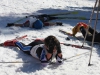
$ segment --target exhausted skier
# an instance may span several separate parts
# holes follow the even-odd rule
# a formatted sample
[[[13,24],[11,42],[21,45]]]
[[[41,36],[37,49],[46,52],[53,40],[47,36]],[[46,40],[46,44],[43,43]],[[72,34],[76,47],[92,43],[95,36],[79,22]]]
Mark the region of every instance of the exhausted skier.
[[[48,15],[37,15],[39,16],[35,16],[31,17],[33,16],[29,17],[29,21],[28,19],[26,22],[22,24],[12,23],[8,23],[6,27],[15,26],[25,27],[29,27],[37,29],[40,29],[45,26],[54,26],[52,25],[62,26],[62,22],[46,22],[54,19],[56,19],[56,17],[51,17]]]
[[[80,31],[85,38],[86,33],[86,29],[88,29],[88,32],[86,38],[87,41],[91,41],[92,42],[93,37],[94,29],[90,27],[90,26],[85,23],[81,22],[77,23],[77,24],[72,30],[72,35],[75,36],[77,32],[79,32]],[[99,42],[100,44],[100,33],[96,31],[95,30],[94,42]]]
[[[37,39],[34,41],[27,45],[24,44],[16,40],[6,41],[2,44],[5,46],[15,46],[19,48],[19,49],[27,54],[28,54],[41,61],[42,64],[49,64],[52,60],[54,57],[55,57],[58,63],[62,63],[62,53],[60,43],[55,36],[54,36],[51,35],[47,37],[43,40]]]

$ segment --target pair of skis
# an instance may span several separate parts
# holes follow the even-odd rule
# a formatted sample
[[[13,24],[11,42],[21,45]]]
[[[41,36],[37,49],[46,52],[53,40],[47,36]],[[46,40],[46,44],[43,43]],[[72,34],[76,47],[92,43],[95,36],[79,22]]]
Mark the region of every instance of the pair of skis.
[[[90,45],[88,48],[88,46],[84,46],[72,44],[64,43],[60,43],[66,46],[69,46],[82,49],[86,49],[91,50],[91,49]],[[64,33],[62,34],[68,35],[74,37],[79,40],[78,38],[69,33],[65,31],[60,29],[59,32]]]
[[[46,14],[36,15],[32,15],[26,16],[12,23],[7,23],[7,26],[5,27],[9,27],[14,25],[14,24],[19,22],[29,17],[32,17],[44,15],[52,17],[56,17],[54,19],[66,19],[68,17],[64,18],[66,17],[57,17],[59,15],[65,15],[74,14],[78,14],[78,12],[77,11],[73,11],[71,12],[66,12],[62,13],[50,14]]]
[[[72,19],[85,20],[90,20],[90,18],[82,17],[83,16],[79,17],[56,17],[56,19]],[[78,14],[78,11],[71,11],[73,12],[67,12],[61,13],[51,14],[48,15],[52,16],[56,16],[63,15],[67,15],[74,14],[74,15]],[[93,19],[91,20],[95,20],[97,19]],[[99,18],[98,20],[100,20]]]

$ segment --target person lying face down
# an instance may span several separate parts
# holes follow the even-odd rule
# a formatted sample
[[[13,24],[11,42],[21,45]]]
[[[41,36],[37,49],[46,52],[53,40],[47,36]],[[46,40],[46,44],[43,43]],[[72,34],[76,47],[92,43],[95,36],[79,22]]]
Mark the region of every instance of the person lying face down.
[[[16,40],[6,41],[4,42],[4,46],[15,46],[19,48],[19,49],[27,54],[28,54],[39,60],[42,64],[49,64],[55,57],[58,63],[62,63],[62,53],[60,43],[56,37],[51,35],[49,36],[47,36],[44,40],[38,39],[37,39],[33,41],[27,45],[26,45],[23,43]]]
[[[53,25],[59,26],[63,26],[62,23],[63,22],[46,22],[41,20],[41,17],[40,19],[36,17],[29,17],[29,21],[28,19],[25,23],[21,24],[15,23],[8,23],[6,27],[17,26],[24,27],[28,27],[38,29],[44,28],[42,27],[46,26],[55,26]]]

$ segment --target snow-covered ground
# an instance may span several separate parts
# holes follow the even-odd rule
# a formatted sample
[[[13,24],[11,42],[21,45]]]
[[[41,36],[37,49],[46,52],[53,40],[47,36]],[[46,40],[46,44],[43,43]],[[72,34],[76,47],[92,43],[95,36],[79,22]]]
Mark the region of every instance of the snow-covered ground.
[[[11,23],[16,21],[28,15],[35,14],[44,14],[42,13],[48,14],[57,13],[74,11],[78,11],[78,14],[74,15],[75,14],[67,15],[68,16],[83,16],[89,18],[93,9],[95,2],[95,0],[1,0],[0,5],[0,43],[4,42],[4,41],[8,40],[24,35],[28,35],[26,39],[20,40],[21,41],[27,44],[34,40],[32,39],[39,38],[44,38],[48,36],[49,35],[53,35],[57,37],[60,41],[61,42],[70,43],[80,45],[84,44],[80,41],[76,39],[63,34],[59,32],[59,29],[61,29],[71,32],[71,29],[79,22],[83,22],[87,23],[90,21],[86,20],[77,20],[69,19],[57,20],[53,20],[53,22],[58,21],[64,22],[63,23],[64,26],[53,26],[45,27],[39,30],[28,28],[14,27],[6,28],[7,23]],[[90,50],[86,49],[80,49],[68,46],[61,45],[61,47],[63,54],[64,58],[68,58],[68,60],[64,61],[64,63],[60,65],[57,64],[49,65],[45,67],[39,63],[36,59],[32,58],[32,57],[25,54],[21,51],[14,47],[0,47],[0,75],[99,75],[100,73],[100,66],[99,68],[100,62],[100,49],[98,45],[96,45],[93,47],[93,51],[91,61],[92,66],[88,66],[90,55]],[[98,31],[100,31],[100,21],[98,21],[97,28]],[[68,37],[72,40],[66,42],[65,38]],[[95,20],[93,20],[91,24],[93,26],[95,22]],[[82,36],[79,32],[77,35],[78,36]],[[88,46],[87,42],[85,45]],[[29,62],[30,63],[25,63],[25,62]],[[96,17],[94,16],[93,16],[94,18]],[[22,20],[21,24],[23,22]],[[7,63],[8,62],[10,63]]]

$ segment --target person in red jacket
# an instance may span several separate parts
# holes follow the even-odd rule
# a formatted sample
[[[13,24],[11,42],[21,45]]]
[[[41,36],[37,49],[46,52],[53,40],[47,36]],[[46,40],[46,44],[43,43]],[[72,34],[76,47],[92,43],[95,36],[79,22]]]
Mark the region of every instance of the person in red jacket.
[[[81,22],[77,23],[77,24],[72,30],[72,35],[75,36],[77,32],[79,32],[80,31],[85,38],[86,33],[86,29],[88,29],[88,32],[86,38],[87,41],[91,41],[92,42],[93,37],[94,29],[90,27],[90,26],[85,23]],[[99,42],[100,44],[100,32],[95,31],[94,42]]]

